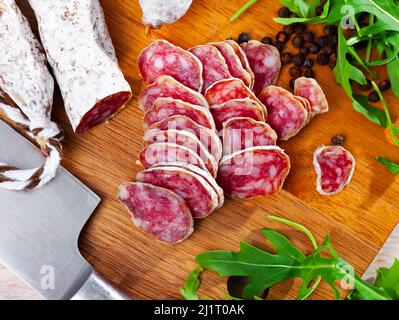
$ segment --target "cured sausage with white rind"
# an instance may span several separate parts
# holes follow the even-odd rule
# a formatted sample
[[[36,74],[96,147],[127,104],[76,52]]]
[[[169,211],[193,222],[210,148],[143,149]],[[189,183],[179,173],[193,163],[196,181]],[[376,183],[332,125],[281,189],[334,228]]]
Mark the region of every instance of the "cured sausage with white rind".
[[[327,112],[328,112],[329,108],[328,102],[324,93],[322,89],[315,79],[302,77],[297,79],[296,80],[294,86],[294,91],[295,95],[302,97],[306,99],[310,102],[311,110],[311,117]]]

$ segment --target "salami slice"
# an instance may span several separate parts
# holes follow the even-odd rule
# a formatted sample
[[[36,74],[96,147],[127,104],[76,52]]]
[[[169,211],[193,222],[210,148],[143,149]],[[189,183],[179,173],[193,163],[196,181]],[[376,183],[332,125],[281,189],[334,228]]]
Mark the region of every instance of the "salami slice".
[[[295,95],[300,96],[307,99],[310,103],[311,109],[311,117],[314,117],[316,115],[328,112],[329,108],[327,100],[323,91],[315,79],[302,77],[296,80],[294,85],[294,89]]]
[[[243,43],[241,45],[248,59],[251,68],[254,73],[255,77],[255,82],[253,90],[254,90],[255,94],[259,94],[264,88],[270,85],[274,85],[279,77],[281,66],[280,54],[277,48],[271,45],[264,44],[256,40],[251,40],[251,41]]]
[[[219,202],[217,194],[205,179],[191,171],[176,167],[168,167],[159,167],[151,168],[139,173],[136,178],[138,182],[146,183],[165,188],[172,191],[182,197],[185,201],[189,209],[192,214],[193,218],[204,218],[216,210]]]
[[[140,152],[139,157],[141,164],[147,169],[157,164],[162,163],[176,162],[181,163],[186,163],[194,165],[198,167],[203,170],[208,170],[204,162],[195,152],[190,149],[176,144],[170,143],[155,143],[147,146]]]
[[[317,176],[317,191],[324,195],[335,195],[341,192],[350,182],[354,174],[356,163],[355,159],[351,153],[341,146],[321,146],[315,152],[313,161]]]
[[[142,92],[139,97],[139,105],[142,110],[145,111],[149,110],[153,105],[156,99],[163,97],[168,97],[176,99],[196,105],[202,106],[206,108],[210,108],[205,98],[199,93],[183,85],[170,76],[160,76],[154,83],[147,86]]]
[[[215,176],[218,169],[218,163],[215,159],[207,150],[200,141],[195,135],[187,131],[181,130],[176,130],[170,129],[166,131],[153,130],[147,131],[144,137],[144,146],[147,146],[151,144],[158,143],[167,142],[179,145],[190,149],[197,153],[204,162],[210,173]]]
[[[188,50],[197,57],[201,62],[203,66],[203,74],[204,84],[202,90],[203,94],[206,90],[206,89],[214,83],[220,80],[230,78],[231,76],[225,59],[218,49],[211,45],[199,45]]]
[[[312,117],[312,112],[310,102],[305,98],[298,96],[294,95],[294,98],[300,102],[301,102],[305,109],[306,109],[307,113],[307,120],[304,125],[306,125],[311,121]]]
[[[224,42],[231,46],[240,60],[245,70],[250,74],[251,78],[251,83],[249,86],[249,88],[253,89],[255,78],[254,74],[249,64],[249,62],[244,51],[236,41],[232,40],[225,40]]]
[[[185,201],[177,194],[167,189],[144,183],[130,183],[121,185],[119,195],[120,201],[124,204],[132,216],[134,224],[150,235],[154,237],[159,241],[169,244],[173,244],[178,243],[188,238],[193,233],[193,219]]]
[[[0,162],[0,189],[17,190],[32,189],[40,187],[53,179],[60,164],[63,134],[58,125],[51,121],[51,114],[53,101],[54,81],[47,67],[47,61],[40,44],[34,35],[27,20],[22,14],[14,0],[1,0],[0,6],[0,111],[17,127],[37,142],[43,152],[47,157],[44,164],[39,167],[25,170]]]
[[[290,170],[290,159],[281,148],[274,146],[268,146],[264,147],[254,147],[223,157],[221,161],[217,180],[220,186],[222,187],[226,194],[235,199],[249,199],[258,196],[272,195],[281,190],[283,184]]]
[[[224,202],[224,193],[223,191],[217,183],[215,179],[211,176],[209,172],[201,169],[195,166],[190,164],[178,163],[161,163],[154,166],[155,167],[176,167],[184,169],[192,172],[200,176],[208,182],[208,183],[213,189],[216,193],[218,197],[218,204],[217,209],[221,208],[223,206]]]
[[[202,64],[196,56],[189,52],[179,47],[173,45],[165,40],[157,40],[143,50],[138,58],[138,64],[141,75],[147,84],[153,83],[159,77],[163,75],[169,75],[171,76],[184,85],[194,90],[201,92],[203,85],[203,80],[202,76],[203,68]]]
[[[263,89],[259,96],[259,98],[265,105],[268,111],[268,119],[267,121],[276,132],[280,141],[285,141],[294,136],[300,131],[307,122],[308,115],[304,105],[289,92],[281,87],[274,86],[270,86]]]
[[[108,32],[102,8],[98,0],[73,0],[69,1],[57,0],[28,0],[33,9],[38,22],[41,40],[49,61],[61,90],[67,115],[75,132],[80,133],[110,118],[126,104],[131,97],[131,90],[119,67],[112,42]]]
[[[157,29],[161,28],[165,24],[171,24],[178,20],[186,14],[192,3],[192,0],[167,0],[169,1],[161,0],[139,0],[139,2],[143,12],[142,20],[145,25],[153,29]]]
[[[276,146],[277,135],[273,129],[267,124],[265,122],[257,121],[251,118],[243,117],[236,118],[232,118],[224,123],[223,132],[223,151],[225,156],[251,147],[260,146]]]
[[[183,115],[188,117],[199,124],[208,128],[215,130],[215,125],[211,114],[208,109],[203,107],[194,105],[178,100],[171,98],[158,98],[154,103],[153,107],[146,112],[144,116],[143,125],[144,129],[146,129],[152,125],[168,117],[176,115]]]
[[[223,127],[223,123],[232,118],[241,117],[248,117],[258,121],[266,121],[264,106],[249,98],[245,99],[239,99],[231,100],[219,105],[212,105],[210,110],[214,119],[216,127],[220,131]]]
[[[218,163],[222,156],[222,146],[221,142],[219,138],[214,131],[210,129],[200,125],[191,119],[185,116],[178,115],[176,116],[172,116],[158,122],[149,127],[147,131],[157,130],[161,130],[161,131],[174,129],[179,130],[184,130],[192,133],[196,135],[201,142],[213,156]]]
[[[221,104],[230,100],[239,99],[250,98],[256,101],[258,101],[257,97],[253,93],[240,79],[231,78],[216,82],[210,87],[208,89],[205,94],[205,97],[209,104],[210,105],[216,105]]]
[[[209,44],[217,48],[224,58],[227,64],[230,73],[232,77],[240,79],[250,88],[252,84],[252,79],[250,74],[244,67],[239,57],[236,53],[232,46],[226,42],[214,42]]]

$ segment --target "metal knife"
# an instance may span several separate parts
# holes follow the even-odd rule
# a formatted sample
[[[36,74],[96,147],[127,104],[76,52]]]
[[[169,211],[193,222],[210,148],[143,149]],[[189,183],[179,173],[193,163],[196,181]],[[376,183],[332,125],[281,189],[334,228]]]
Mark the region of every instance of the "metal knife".
[[[47,299],[106,300],[130,300],[129,296],[117,289],[93,270],[92,266],[81,256],[78,247],[78,239],[83,227],[100,202],[100,198],[63,168],[60,168],[55,179],[43,187],[37,190],[23,192],[0,190],[0,262],[6,267],[15,273],[42,296]],[[0,157],[1,161],[24,168],[28,168],[39,165],[43,161],[43,157],[35,147],[0,119]]]

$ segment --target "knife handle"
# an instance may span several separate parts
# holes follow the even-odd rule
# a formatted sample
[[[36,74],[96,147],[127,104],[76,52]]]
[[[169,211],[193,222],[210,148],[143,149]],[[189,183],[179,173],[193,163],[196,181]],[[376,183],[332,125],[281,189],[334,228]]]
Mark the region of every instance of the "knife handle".
[[[107,280],[94,271],[92,272],[87,280],[76,294],[72,298],[71,300],[133,300],[129,296],[114,286]]]

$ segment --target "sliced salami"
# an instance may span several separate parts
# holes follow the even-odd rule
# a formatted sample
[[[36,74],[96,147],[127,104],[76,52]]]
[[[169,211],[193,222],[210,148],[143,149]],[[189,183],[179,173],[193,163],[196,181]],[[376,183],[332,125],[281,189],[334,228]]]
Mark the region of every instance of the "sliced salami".
[[[168,117],[176,115],[183,115],[188,117],[199,124],[210,129],[215,130],[215,125],[211,114],[208,109],[203,107],[194,105],[178,100],[171,98],[158,98],[154,103],[153,107],[146,112],[144,116],[143,125],[144,129],[146,129],[152,125],[158,122],[163,120]]]
[[[123,203],[131,214],[135,225],[140,228],[148,234],[154,237],[159,241],[169,244],[173,244],[178,243],[188,238],[193,233],[193,219],[188,207],[184,199],[175,193],[167,189],[144,183],[133,183],[125,184],[120,187],[119,197],[121,202]]]
[[[131,90],[119,67],[112,42],[106,26],[103,10],[98,0],[73,0],[69,1],[57,0],[28,0],[33,9],[38,22],[41,40],[49,61],[61,90],[67,115],[75,132],[80,133],[91,127],[103,122],[111,117],[124,106],[131,97]]]
[[[253,89],[255,94],[259,94],[265,87],[275,84],[278,78],[280,73],[281,65],[280,54],[277,48],[271,45],[264,44],[259,41],[255,40],[251,40],[251,41],[240,44],[245,53],[248,59],[250,67],[254,73],[255,77],[255,83]]]
[[[189,52],[179,47],[173,45],[165,40],[157,40],[143,50],[138,58],[138,65],[142,77],[147,84],[153,83],[159,77],[163,75],[169,75],[171,76],[184,85],[194,90],[201,92],[203,85],[203,80],[202,76],[203,68],[202,64],[196,56]]]
[[[226,79],[231,77],[227,64],[225,59],[218,49],[211,45],[199,45],[188,50],[197,57],[201,62],[203,66],[203,74],[204,84],[201,92],[205,92],[208,87],[214,83],[223,79]]]
[[[281,148],[274,146],[266,146],[264,147],[252,147],[227,156],[223,157],[221,161],[217,180],[220,186],[222,187],[226,194],[235,199],[249,199],[258,196],[272,195],[281,190],[283,184],[290,170],[290,159]]]
[[[157,143],[155,144],[151,144],[147,146],[140,152],[139,157],[141,164],[147,169],[157,164],[162,163],[176,162],[180,163],[191,164],[196,166],[203,170],[209,170],[204,162],[195,152],[190,149],[176,144],[170,143]]]
[[[294,136],[300,131],[307,122],[308,114],[302,102],[297,99],[289,92],[281,87],[274,86],[270,86],[263,89],[259,96],[259,98],[267,108],[268,112],[268,119],[267,121],[276,132],[280,141],[285,141]]]
[[[250,88],[252,84],[252,79],[250,74],[244,67],[239,57],[236,53],[232,46],[226,42],[214,42],[209,44],[217,48],[224,58],[227,64],[230,73],[232,77],[240,79]]]
[[[249,62],[244,51],[236,41],[232,40],[225,40],[224,42],[228,44],[232,47],[236,54],[239,58],[245,70],[250,74],[251,78],[251,83],[249,86],[252,90],[255,82],[255,77],[253,72],[249,64]]]
[[[232,118],[241,117],[248,117],[258,121],[266,121],[264,106],[249,98],[244,99],[239,99],[231,100],[219,105],[212,105],[210,110],[214,119],[216,127],[219,131],[223,128],[223,124],[228,120]]]
[[[196,105],[202,106],[206,108],[210,108],[204,96],[197,92],[183,85],[170,76],[162,76],[157,78],[155,82],[145,87],[139,97],[139,107],[144,111],[149,110],[153,105],[156,99],[163,97],[168,97],[176,99]]]
[[[210,105],[216,105],[221,104],[230,100],[239,99],[250,98],[254,100],[258,100],[251,90],[239,79],[233,78],[222,80],[215,83],[210,87],[208,89],[205,94],[205,97],[209,104]]]
[[[341,146],[321,146],[315,152],[313,161],[317,176],[317,191],[324,195],[335,195],[341,192],[350,182],[354,174],[356,163],[355,159],[351,153]]]
[[[228,155],[251,147],[260,146],[276,146],[277,134],[270,126],[264,122],[254,120],[254,119],[246,117],[239,117],[237,118],[232,118],[224,123],[223,132],[223,149],[224,155]]]
[[[153,130],[147,131],[144,137],[144,146],[147,146],[151,144],[167,142],[179,145],[188,148],[192,150],[199,155],[206,165],[210,173],[215,176],[218,169],[218,162],[207,150],[197,137],[193,134],[187,131],[170,129],[166,131]]]
[[[154,166],[155,167],[175,167],[182,168],[186,170],[190,171],[200,176],[208,182],[208,183],[214,190],[218,196],[218,205],[217,209],[221,208],[223,206],[224,202],[224,193],[223,191],[217,183],[215,179],[211,176],[209,172],[205,170],[203,170],[195,166],[190,164],[178,163],[161,163]]]
[[[218,196],[214,190],[205,179],[191,171],[176,167],[165,167],[159,167],[151,168],[139,173],[136,178],[138,182],[146,183],[165,188],[172,191],[182,197],[185,201],[194,219],[195,218],[203,218],[215,211],[218,206],[219,202]]]
[[[196,135],[201,142],[213,156],[218,163],[222,156],[222,146],[221,142],[219,138],[214,131],[210,129],[200,125],[194,121],[190,118],[185,116],[178,115],[176,116],[172,116],[158,122],[149,127],[147,131],[159,130],[163,131],[176,129],[177,130],[182,130],[190,132]]]
[[[298,96],[294,95],[294,98],[302,103],[307,112],[307,120],[305,124],[303,125],[306,125],[311,121],[312,117],[312,112],[310,103],[307,99],[300,96]]]
[[[325,95],[322,89],[315,79],[302,77],[296,80],[294,86],[294,91],[295,95],[300,96],[307,99],[310,103],[311,109],[311,117],[314,117],[316,115],[328,112],[329,108],[327,100]]]

